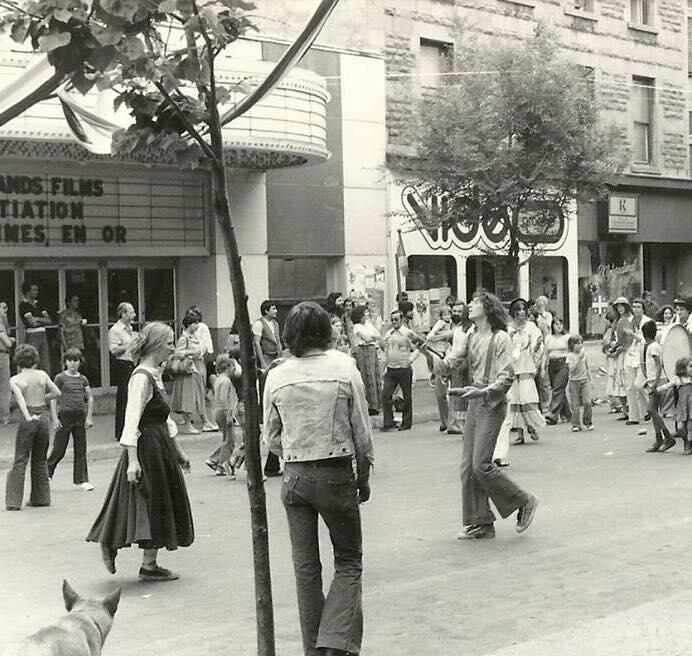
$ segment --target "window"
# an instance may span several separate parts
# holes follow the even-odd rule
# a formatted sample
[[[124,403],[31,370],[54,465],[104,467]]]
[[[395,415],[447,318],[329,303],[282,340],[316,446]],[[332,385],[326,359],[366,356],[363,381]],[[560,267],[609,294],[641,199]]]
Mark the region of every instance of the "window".
[[[630,0],[631,16],[631,22],[636,25],[654,26],[654,0]]]
[[[571,4],[573,9],[589,13],[593,13],[595,10],[594,4],[594,0],[572,0],[570,4]]]
[[[420,38],[420,48],[418,56],[418,72],[421,87],[436,87],[440,86],[444,78],[443,73],[448,72],[451,68],[451,57],[453,50],[453,44],[431,40]]]
[[[634,162],[649,164],[653,162],[653,114],[654,90],[654,80],[641,77],[633,77],[633,156]]]

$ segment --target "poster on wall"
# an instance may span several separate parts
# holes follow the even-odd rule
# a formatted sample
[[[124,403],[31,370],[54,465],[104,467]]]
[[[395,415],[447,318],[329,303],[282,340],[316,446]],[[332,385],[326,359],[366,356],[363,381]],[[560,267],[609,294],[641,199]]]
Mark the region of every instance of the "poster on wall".
[[[409,300],[414,305],[413,314],[413,319],[409,327],[418,333],[424,333],[429,330],[431,323],[430,298],[430,290],[407,291]]]
[[[385,321],[384,303],[385,281],[385,267],[381,265],[361,265],[353,266],[348,263],[346,265],[348,284],[348,295],[353,298],[356,303],[367,303],[372,323],[381,331]]]

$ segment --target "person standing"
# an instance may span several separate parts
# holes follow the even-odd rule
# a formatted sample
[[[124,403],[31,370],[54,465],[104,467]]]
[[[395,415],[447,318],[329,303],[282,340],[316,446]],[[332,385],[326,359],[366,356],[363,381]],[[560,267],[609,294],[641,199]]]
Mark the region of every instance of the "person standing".
[[[663,345],[670,330],[674,324],[675,316],[675,311],[672,305],[664,305],[659,310],[657,317],[657,322],[661,321],[658,327],[657,340],[661,346]]]
[[[644,417],[648,403],[648,398],[643,390],[644,378],[641,368],[643,337],[641,331],[641,326],[651,320],[644,312],[644,300],[636,299],[631,302],[632,314],[631,328],[632,332],[632,340],[625,354],[625,385],[627,390],[628,414],[626,425],[638,425]]]
[[[674,299],[674,305],[676,316],[676,323],[684,326],[690,335],[692,335],[692,315],[690,314],[692,311],[692,297],[686,296]]]
[[[157,564],[158,551],[163,548],[170,550],[190,546],[195,539],[192,514],[183,474],[190,469],[189,460],[176,441],[177,426],[169,417],[169,409],[160,373],[162,364],[174,351],[174,331],[161,321],[144,325],[133,353],[139,364],[130,377],[125,422],[120,441],[123,448],[101,510],[85,540],[99,543],[104,564],[111,574],[116,573],[115,560],[119,549],[136,544],[144,552],[139,581],[158,582],[175,580],[179,575]]]
[[[15,339],[9,335],[8,306],[5,301],[0,301],[0,425],[5,425],[9,424],[11,395],[10,382],[10,353],[15,343]]]
[[[272,369],[267,376],[263,405],[265,437],[271,449],[281,454],[285,462],[281,496],[288,522],[296,582],[299,615],[305,656],[348,656],[360,653],[363,629],[362,592],[362,533],[359,506],[370,498],[369,476],[374,460],[371,432],[363,383],[353,360],[344,354],[331,350],[332,326],[327,312],[316,303],[304,302],[291,309],[286,320],[284,336],[293,357]],[[320,556],[318,522],[320,516],[328,527],[334,554],[334,577],[325,599]]]
[[[633,319],[632,309],[627,298],[623,297],[618,297],[613,303],[613,308],[617,315],[615,327],[616,342],[611,352],[617,356],[616,368],[619,368],[622,372],[623,387],[625,392],[624,405],[625,414],[617,419],[619,421],[628,421],[630,409],[627,406],[628,399],[627,395],[628,385],[628,372],[629,360],[627,357],[627,353],[634,341]],[[636,378],[636,372],[632,375]]]
[[[259,390],[260,416],[262,416],[262,401],[264,394],[265,379],[270,366],[281,354],[284,348],[277,319],[278,315],[278,310],[275,303],[265,299],[260,306],[260,318],[253,323],[252,328],[254,348],[259,368],[258,374]],[[269,477],[280,476],[281,472],[279,459],[274,453],[270,452],[265,463],[264,474]]]
[[[121,302],[117,307],[117,322],[109,329],[109,349],[111,356],[111,377],[117,388],[116,397],[115,420],[115,439],[119,440],[123,429],[127,402],[128,385],[130,376],[134,368],[133,350],[136,344],[137,334],[132,328],[132,324],[136,317],[133,305],[127,302]]]
[[[215,360],[214,356],[215,350],[210,330],[207,324],[203,320],[202,312],[198,306],[191,306],[186,313],[194,313],[198,319],[198,326],[196,332],[196,336],[203,350],[203,358],[205,369],[205,391],[211,388],[211,377],[214,372],[214,364]],[[205,412],[203,416],[203,425],[202,430],[205,432],[213,432],[219,430],[219,426],[210,418],[205,405]]]
[[[516,532],[524,532],[533,520],[538,502],[537,498],[523,490],[504,474],[492,460],[499,432],[507,414],[507,402],[506,395],[513,383],[512,343],[507,332],[507,316],[501,301],[494,295],[484,291],[476,294],[469,305],[469,316],[475,327],[457,348],[453,347],[447,359],[453,365],[462,360],[466,361],[471,379],[471,385],[459,388],[451,388],[449,394],[468,400],[469,404],[465,426],[460,474],[462,491],[462,519],[464,527],[458,536],[459,539],[486,539],[495,537],[495,516],[489,505],[490,498],[503,519],[517,511]]]
[[[464,303],[459,301],[452,308],[452,313],[451,317],[453,326],[452,343],[448,353],[452,350],[459,350],[463,342],[466,338],[473,325],[468,316],[468,306]],[[462,434],[469,402],[457,396],[450,396],[449,405],[451,412],[451,419],[448,423],[447,434],[454,435]],[[451,368],[446,357],[444,364],[450,380],[450,387],[462,387],[468,385],[470,381],[467,366],[459,365]]]
[[[645,290],[643,294],[644,313],[648,316],[653,318],[657,315],[659,311],[659,307],[655,301],[653,294],[650,290]]]
[[[370,314],[366,305],[356,305],[351,312],[351,319],[353,327],[353,335],[352,340],[353,354],[364,384],[369,414],[378,415],[381,409],[381,391],[382,377],[380,369],[379,356],[380,333],[370,321]]]
[[[648,410],[654,427],[655,436],[654,443],[645,452],[651,452],[666,451],[676,445],[674,440],[661,414],[661,409],[663,398],[658,391],[659,386],[665,385],[668,381],[662,365],[662,356],[661,345],[656,341],[657,331],[656,323],[649,321],[642,326],[642,332],[645,342],[642,356],[643,360],[642,365],[646,381],[644,387],[649,396]]]
[[[39,368],[50,375],[50,358],[46,327],[52,324],[52,320],[47,310],[38,303],[39,291],[38,285],[25,280],[21,287],[24,297],[19,306],[19,313],[25,328],[25,343],[34,346],[39,354]]]
[[[78,294],[72,294],[66,298],[66,308],[59,313],[58,318],[61,345],[63,354],[69,349],[78,348],[83,354],[84,348],[83,326],[85,322],[82,317],[80,310],[80,300]]]
[[[571,421],[571,413],[567,398],[566,391],[569,373],[567,365],[568,345],[569,335],[565,334],[564,323],[560,317],[552,317],[551,332],[545,339],[545,357],[547,361],[547,369],[551,391],[551,398],[549,410],[546,416],[546,424],[555,425],[561,417],[565,421]]]
[[[620,349],[618,344],[617,331],[618,316],[612,308],[606,313],[605,319],[607,327],[602,340],[602,351],[607,360],[607,393],[609,400],[611,414],[617,414],[623,411],[626,406],[626,390],[624,382],[623,360],[619,355]]]
[[[439,431],[444,432],[448,430],[449,416],[449,405],[447,393],[450,382],[450,375],[444,363],[444,357],[450,348],[453,337],[452,309],[445,305],[439,308],[439,318],[427,335],[426,340],[441,357],[435,356],[432,352],[424,351],[430,372],[438,409],[438,414],[440,422]]]
[[[569,394],[572,417],[572,432],[580,432],[584,429],[591,432],[594,428],[592,421],[592,380],[587,356],[584,348],[583,339],[580,335],[571,335],[568,340],[568,351],[567,362],[569,370]],[[580,420],[580,411],[583,407],[583,416]]]
[[[413,413],[412,396],[412,378],[411,357],[413,352],[418,344],[423,345],[423,339],[403,324],[403,316],[400,310],[395,310],[390,315],[391,327],[385,335],[382,341],[385,352],[386,367],[383,379],[382,403],[383,411],[383,431],[397,428],[401,431],[410,430],[412,426]],[[401,389],[403,397],[403,409],[401,425],[397,426],[393,417],[393,405],[392,398],[397,386]]]

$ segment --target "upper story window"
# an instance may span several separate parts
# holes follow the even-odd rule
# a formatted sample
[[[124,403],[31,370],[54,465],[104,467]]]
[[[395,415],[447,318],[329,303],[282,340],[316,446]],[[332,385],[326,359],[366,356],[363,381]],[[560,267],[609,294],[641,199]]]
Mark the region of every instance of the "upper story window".
[[[635,76],[632,78],[633,88],[632,98],[633,102],[632,110],[633,122],[633,162],[641,164],[651,164],[653,160],[654,109],[654,102],[655,88],[653,79]]]
[[[630,0],[630,17],[631,23],[637,25],[654,26],[654,0]]]
[[[573,9],[589,13],[595,13],[595,0],[570,0],[569,4]]]
[[[417,69],[421,87],[437,87],[441,85],[444,79],[444,73],[450,71],[451,67],[451,57],[453,53],[453,45],[449,43],[420,38],[420,49],[418,54]]]

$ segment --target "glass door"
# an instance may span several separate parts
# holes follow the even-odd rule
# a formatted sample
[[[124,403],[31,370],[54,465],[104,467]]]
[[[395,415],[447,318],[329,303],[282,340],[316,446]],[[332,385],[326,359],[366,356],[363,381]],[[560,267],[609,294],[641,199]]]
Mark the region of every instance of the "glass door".
[[[58,322],[60,303],[60,294],[59,273],[57,269],[25,269],[24,274],[24,282],[33,285],[37,285],[39,289],[38,302],[48,313],[52,322],[46,328],[49,351],[50,365],[50,375],[55,376],[61,369],[61,346]],[[21,318],[17,318],[18,322],[21,322]]]
[[[117,310],[119,304],[125,302],[129,303],[133,306],[137,316],[131,327],[136,331],[139,331],[140,322],[139,276],[137,268],[127,269],[109,268],[107,274],[108,329],[118,320]],[[110,384],[115,385],[117,381],[115,381],[111,372],[111,377]],[[113,372],[112,359],[111,355],[111,364],[110,371]]]
[[[76,347],[80,349],[84,356],[84,362],[81,368],[82,373],[88,378],[92,387],[101,387],[101,351],[99,297],[99,278],[97,269],[85,269],[75,270],[67,269],[65,273],[65,308],[60,315],[61,342],[64,348]]]

